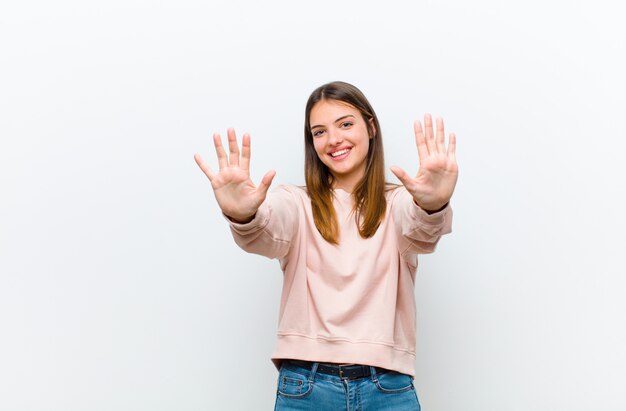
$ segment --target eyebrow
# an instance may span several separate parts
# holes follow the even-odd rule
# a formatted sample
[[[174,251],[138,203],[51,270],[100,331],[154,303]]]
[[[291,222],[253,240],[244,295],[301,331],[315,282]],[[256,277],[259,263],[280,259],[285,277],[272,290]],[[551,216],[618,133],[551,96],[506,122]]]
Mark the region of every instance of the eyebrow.
[[[335,120],[334,123],[336,123],[348,117],[353,117],[354,119],[354,115],[349,114],[344,116],[343,116]],[[311,127],[311,131],[312,130],[318,127],[324,127],[321,125],[315,125]]]

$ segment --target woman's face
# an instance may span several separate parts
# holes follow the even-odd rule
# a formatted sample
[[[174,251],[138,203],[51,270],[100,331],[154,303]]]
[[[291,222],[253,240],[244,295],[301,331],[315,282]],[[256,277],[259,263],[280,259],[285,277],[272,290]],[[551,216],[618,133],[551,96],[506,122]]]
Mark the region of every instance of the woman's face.
[[[352,106],[346,103],[334,100],[321,100],[313,106],[309,117],[314,147],[319,158],[328,168],[335,178],[335,188],[342,188],[350,193],[365,173],[370,138],[367,125],[360,112]]]

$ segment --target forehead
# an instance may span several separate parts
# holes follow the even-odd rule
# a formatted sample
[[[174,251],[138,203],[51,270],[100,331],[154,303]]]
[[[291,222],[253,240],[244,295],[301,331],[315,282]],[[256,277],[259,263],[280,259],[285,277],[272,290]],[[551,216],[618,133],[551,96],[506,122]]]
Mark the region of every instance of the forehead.
[[[358,118],[360,114],[356,108],[349,104],[341,101],[333,100],[321,100],[315,104],[311,110],[309,119],[311,124],[331,123],[340,118],[347,115],[352,115]]]

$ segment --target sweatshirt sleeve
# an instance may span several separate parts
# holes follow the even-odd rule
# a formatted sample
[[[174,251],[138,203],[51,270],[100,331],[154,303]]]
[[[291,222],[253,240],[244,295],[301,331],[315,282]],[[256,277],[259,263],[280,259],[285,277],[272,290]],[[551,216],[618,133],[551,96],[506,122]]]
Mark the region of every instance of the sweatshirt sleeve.
[[[441,236],[451,232],[452,210],[449,204],[442,210],[433,214],[429,214],[415,204],[412,197],[404,187],[400,187],[392,200],[392,211],[397,234],[398,234],[400,252],[403,257],[407,258],[415,254],[419,254],[432,253],[435,249],[438,242]]]
[[[230,225],[231,232],[237,245],[247,252],[261,255],[271,258],[282,258],[286,256],[292,240],[296,233],[298,225],[298,209],[294,194],[290,190],[288,186],[282,185],[267,194],[266,198],[259,208],[253,220],[243,224],[233,222],[225,216]]]

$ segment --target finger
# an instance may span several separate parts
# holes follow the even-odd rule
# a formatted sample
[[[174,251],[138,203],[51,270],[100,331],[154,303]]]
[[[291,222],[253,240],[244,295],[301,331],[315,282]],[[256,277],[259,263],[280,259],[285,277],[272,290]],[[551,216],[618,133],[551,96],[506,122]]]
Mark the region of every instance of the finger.
[[[424,158],[428,156],[428,150],[420,121],[414,121],[414,128],[416,144],[417,147],[420,164],[422,163]]]
[[[442,154],[446,152],[445,143],[444,123],[442,118],[438,117],[436,120],[436,145],[438,152],[438,153],[442,153]]]
[[[240,165],[243,170],[249,171],[249,167],[251,151],[250,135],[247,133],[245,133],[242,138],[242,148],[241,163]]]
[[[211,182],[215,176],[215,174],[211,171],[209,166],[204,161],[201,156],[197,153],[194,154],[194,159],[197,164],[204,173],[209,179]]]
[[[235,167],[239,167],[239,149],[237,143],[235,131],[233,128],[229,128],[227,133],[228,135],[228,140],[230,153],[229,154],[229,165]]]
[[[228,165],[228,161],[226,153],[222,145],[221,137],[219,133],[214,133],[213,138],[219,165],[219,169],[221,170],[227,167]]]
[[[456,147],[456,137],[455,133],[450,133],[447,153],[449,158],[452,160],[456,162],[456,153],[455,155]]]
[[[256,190],[259,192],[263,200],[266,196],[267,192],[270,187],[273,180],[276,174],[275,170],[270,170],[265,174]]]
[[[433,129],[432,118],[430,114],[426,114],[424,117],[424,122],[425,134],[426,144],[431,155],[436,153],[436,147],[434,139]]]
[[[401,168],[397,166],[391,166],[390,169],[394,175],[398,178],[407,189],[412,188],[413,184],[413,179]]]

